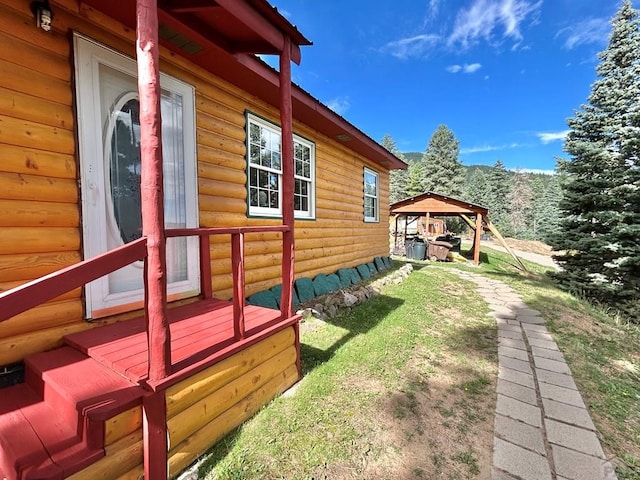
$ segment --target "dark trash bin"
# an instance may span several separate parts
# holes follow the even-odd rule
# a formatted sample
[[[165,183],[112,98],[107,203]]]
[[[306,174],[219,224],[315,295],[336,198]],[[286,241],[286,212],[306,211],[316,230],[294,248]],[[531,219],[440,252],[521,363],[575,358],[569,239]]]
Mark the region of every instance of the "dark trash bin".
[[[413,239],[409,240],[405,240],[405,256],[408,260],[413,258],[413,247],[414,243]]]
[[[413,246],[413,259],[418,260],[423,260],[426,258],[427,244],[423,241],[416,241]]]
[[[416,260],[424,260],[426,257],[426,252],[427,246],[424,240],[418,238],[414,238],[405,241],[405,255],[407,259]]]

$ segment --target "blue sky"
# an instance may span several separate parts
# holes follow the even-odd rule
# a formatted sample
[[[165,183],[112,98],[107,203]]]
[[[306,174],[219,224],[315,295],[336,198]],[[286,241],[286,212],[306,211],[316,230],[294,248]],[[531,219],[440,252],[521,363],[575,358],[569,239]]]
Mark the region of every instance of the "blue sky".
[[[401,151],[424,151],[438,124],[446,124],[460,141],[460,159],[464,165],[480,164],[493,165],[499,158],[509,169],[554,169],[556,156],[564,156],[562,147],[567,128],[566,119],[587,100],[598,60],[597,53],[605,49],[611,27],[610,22],[620,4],[618,0],[498,0],[271,0],[272,4],[315,45],[302,48],[302,65],[293,67],[293,81],[377,141],[387,133],[393,137]]]

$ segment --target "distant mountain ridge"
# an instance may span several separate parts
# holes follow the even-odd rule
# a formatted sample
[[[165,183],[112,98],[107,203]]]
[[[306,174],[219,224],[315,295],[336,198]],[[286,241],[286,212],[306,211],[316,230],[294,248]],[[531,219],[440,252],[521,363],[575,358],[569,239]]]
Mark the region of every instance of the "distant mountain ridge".
[[[477,170],[481,170],[485,175],[489,175],[492,170],[493,166],[483,165],[462,165],[465,169],[467,182]],[[423,152],[401,152],[408,165],[420,162],[423,156]],[[542,175],[543,176],[547,176],[550,174],[542,173],[524,172],[529,175],[534,176]],[[512,170],[507,170],[510,176],[514,176],[516,172]]]

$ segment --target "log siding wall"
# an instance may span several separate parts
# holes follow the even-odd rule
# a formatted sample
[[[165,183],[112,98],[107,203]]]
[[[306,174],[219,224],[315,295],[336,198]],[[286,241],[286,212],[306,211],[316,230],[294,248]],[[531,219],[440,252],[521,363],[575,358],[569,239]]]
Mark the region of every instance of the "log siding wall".
[[[46,33],[37,29],[27,1],[0,0],[0,238],[0,289],[8,289],[81,260],[82,234],[80,212],[80,187],[74,103],[72,31],[76,31],[134,58],[135,32],[74,0],[51,1],[55,15],[52,32]],[[294,132],[316,144],[316,220],[296,220],[296,278],[309,277],[368,262],[375,256],[388,255],[388,172],[355,154],[343,145],[294,120]],[[165,49],[161,49],[161,71],[195,86],[199,219],[202,227],[280,224],[280,219],[247,218],[245,139],[245,109],[278,123],[279,113],[276,109]],[[28,354],[53,348],[59,344],[63,335],[91,327],[83,318],[82,291],[78,289],[0,325],[0,365],[18,361]],[[271,287],[281,280],[281,236],[277,234],[247,235],[246,256],[246,295]],[[212,237],[211,252],[213,290],[216,297],[230,298],[232,290],[229,237]],[[365,165],[380,174],[380,223],[363,223],[363,170]],[[128,314],[96,323],[132,316]]]

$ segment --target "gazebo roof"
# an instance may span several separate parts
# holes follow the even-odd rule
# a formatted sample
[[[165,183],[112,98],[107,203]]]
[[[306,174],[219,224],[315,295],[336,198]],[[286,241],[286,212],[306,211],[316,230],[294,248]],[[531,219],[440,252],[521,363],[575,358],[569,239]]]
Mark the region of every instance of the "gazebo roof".
[[[458,199],[433,192],[427,192],[420,195],[416,196],[391,204],[390,211],[391,215],[422,216],[427,214],[439,216],[451,216],[463,214],[477,215],[478,213],[484,216],[488,215],[488,208]]]

